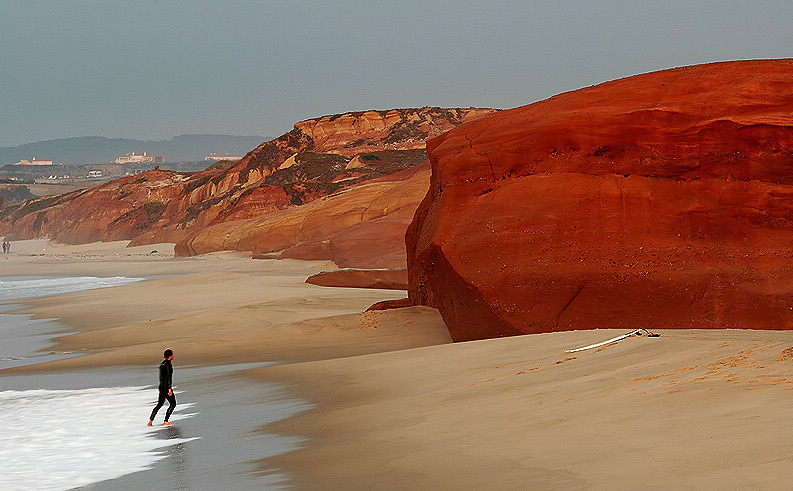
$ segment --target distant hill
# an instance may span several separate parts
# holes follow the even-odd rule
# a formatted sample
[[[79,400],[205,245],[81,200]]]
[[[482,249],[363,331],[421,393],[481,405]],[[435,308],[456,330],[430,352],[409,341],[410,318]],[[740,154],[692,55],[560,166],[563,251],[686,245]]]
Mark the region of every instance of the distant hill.
[[[22,159],[43,158],[52,159],[55,163],[76,164],[94,164],[110,162],[120,155],[134,152],[163,153],[167,162],[202,160],[209,153],[222,153],[245,154],[269,138],[262,136],[244,136],[201,134],[185,134],[163,141],[127,139],[114,139],[97,136],[66,138],[31,143],[10,147],[0,147],[0,166],[17,162]]]

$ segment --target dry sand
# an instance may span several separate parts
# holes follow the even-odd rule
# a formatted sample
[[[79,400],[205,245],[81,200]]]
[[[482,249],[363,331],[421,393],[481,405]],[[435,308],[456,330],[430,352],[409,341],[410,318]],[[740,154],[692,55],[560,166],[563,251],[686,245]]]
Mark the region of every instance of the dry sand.
[[[401,311],[362,312],[377,301],[404,297],[404,291],[393,291],[319,287],[305,284],[305,279],[320,270],[335,267],[326,263],[297,261],[253,260],[238,254],[215,254],[192,258],[173,259],[165,244],[124,249],[125,242],[79,246],[54,246],[43,241],[25,241],[15,245],[4,273],[10,275],[76,274],[105,276],[122,274],[133,277],[158,276],[148,281],[27,301],[25,308],[15,312],[35,314],[35,318],[58,318],[61,323],[81,332],[60,338],[53,351],[87,352],[84,356],[15,369],[20,372],[117,365],[147,365],[152,363],[152,355],[168,347],[178,351],[181,364],[204,364],[307,360],[331,358],[450,342],[450,337],[435,309],[416,307]],[[151,255],[153,248],[161,252]]]
[[[254,371],[256,376],[293,384],[293,390],[320,402],[319,409],[276,425],[276,431],[310,437],[314,445],[274,459],[279,468],[297,472],[307,487],[341,489],[373,485],[381,489],[400,489],[407,483],[418,489],[780,489],[793,479],[793,424],[790,407],[793,385],[793,341],[789,333],[734,331],[665,331],[660,338],[632,338],[598,350],[566,355],[564,349],[614,337],[615,332],[601,330],[515,337],[431,347],[343,359],[270,367]],[[298,472],[310,461],[310,473]]]
[[[248,377],[285,384],[295,394],[319,407],[260,430],[310,438],[308,447],[261,462],[264,469],[274,463],[292,476],[298,486],[310,489],[647,489],[779,489],[793,480],[793,424],[789,407],[793,389],[793,336],[787,332],[733,331],[663,331],[660,338],[630,338],[603,348],[570,354],[563,351],[621,334],[606,330],[547,334],[452,344],[436,311],[428,308],[411,308],[360,314],[373,301],[401,297],[405,293],[305,286],[302,279],[328,265],[283,261],[253,261],[243,257],[223,254],[178,260],[112,245],[93,245],[75,253],[66,246],[48,247],[45,256],[9,259],[9,274],[42,274],[54,264],[60,274],[176,275],[110,289],[72,294],[29,302],[27,310],[46,317],[54,316],[83,332],[64,338],[57,350],[86,350],[91,354],[23,369],[27,371],[154,363],[152,354],[167,345],[177,350],[179,363],[198,364],[277,360],[285,363],[244,372]]]

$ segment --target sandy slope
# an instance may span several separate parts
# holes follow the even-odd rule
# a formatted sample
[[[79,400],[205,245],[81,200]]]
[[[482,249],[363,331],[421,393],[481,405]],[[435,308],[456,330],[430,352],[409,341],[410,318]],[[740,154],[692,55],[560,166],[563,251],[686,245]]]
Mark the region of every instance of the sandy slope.
[[[310,437],[309,447],[262,463],[263,470],[274,463],[308,489],[494,489],[781,488],[793,479],[793,424],[788,416],[793,386],[793,336],[787,332],[741,331],[663,331],[660,338],[632,338],[598,350],[567,354],[563,350],[602,340],[624,331],[585,331],[535,335],[452,344],[438,313],[426,307],[359,313],[376,300],[402,297],[403,292],[324,288],[302,283],[325,264],[284,261],[254,261],[226,253],[174,261],[166,252],[150,255],[151,247],[122,249],[120,244],[94,244],[77,248],[32,242],[15,244],[15,257],[2,258],[3,274],[166,275],[146,282],[37,300],[25,308],[43,317],[56,317],[83,332],[63,338],[56,350],[88,350],[89,355],[17,370],[46,371],[109,365],[153,365],[165,345],[176,349],[179,365],[278,360],[286,363],[245,372],[250,378],[285,383],[294,394],[320,406],[268,428],[267,432]]]
[[[322,402],[319,409],[275,426],[278,432],[311,436],[312,446],[274,459],[280,467],[298,472],[309,489],[350,489],[373,485],[384,489],[460,489],[776,489],[793,479],[793,423],[788,416],[793,386],[793,340],[789,333],[746,331],[664,331],[661,338],[629,338],[614,346],[570,355],[562,350],[612,337],[616,331],[590,331],[535,335],[462,343],[333,360],[269,367],[255,371],[255,376],[293,383],[296,390]]]

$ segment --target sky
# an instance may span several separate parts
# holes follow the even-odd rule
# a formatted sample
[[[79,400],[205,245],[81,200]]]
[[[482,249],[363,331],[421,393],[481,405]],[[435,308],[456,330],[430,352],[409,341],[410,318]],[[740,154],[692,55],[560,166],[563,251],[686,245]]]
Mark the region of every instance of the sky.
[[[720,0],[544,1],[401,1],[127,0],[0,0],[0,147],[50,139],[91,135],[159,140],[186,133],[205,133],[278,136],[303,119],[355,110],[426,106],[507,108],[524,105],[558,93],[625,76],[676,66],[735,59],[793,57],[793,36],[790,29],[793,2]]]

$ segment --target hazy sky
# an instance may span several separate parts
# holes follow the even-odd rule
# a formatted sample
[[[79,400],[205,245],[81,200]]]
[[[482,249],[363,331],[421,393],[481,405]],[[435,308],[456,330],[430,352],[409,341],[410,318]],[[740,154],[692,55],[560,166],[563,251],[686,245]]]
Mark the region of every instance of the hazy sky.
[[[556,93],[628,75],[675,66],[720,60],[793,57],[793,1],[559,1],[376,1],[112,0],[0,0],[0,146],[64,137],[92,135],[160,139],[183,133],[207,133],[280,135],[296,121],[319,115],[374,108],[413,107],[424,105],[514,107],[551,96]]]

